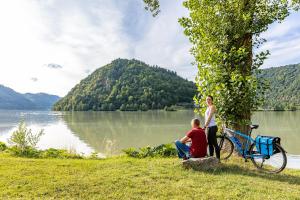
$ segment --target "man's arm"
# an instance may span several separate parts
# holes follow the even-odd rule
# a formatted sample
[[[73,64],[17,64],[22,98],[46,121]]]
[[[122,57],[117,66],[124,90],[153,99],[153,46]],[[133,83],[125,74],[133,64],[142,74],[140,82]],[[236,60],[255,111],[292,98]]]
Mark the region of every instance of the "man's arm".
[[[186,136],[184,136],[184,137],[180,139],[180,142],[184,144],[192,140],[190,139],[192,138],[190,138]]]

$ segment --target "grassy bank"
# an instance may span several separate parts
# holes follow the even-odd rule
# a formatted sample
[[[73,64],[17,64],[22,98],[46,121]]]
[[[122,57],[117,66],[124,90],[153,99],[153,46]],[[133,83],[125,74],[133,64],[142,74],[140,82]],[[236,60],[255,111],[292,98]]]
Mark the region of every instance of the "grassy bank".
[[[257,172],[252,166],[250,162],[245,163],[239,159],[234,159],[222,165],[219,169],[211,171],[199,172],[191,170],[184,170],[178,160],[174,158],[165,158],[137,159],[124,157],[112,158],[101,160],[57,159],[38,159],[18,158],[3,154],[0,154],[0,199],[12,199],[17,198],[26,199],[30,199],[34,198],[39,199],[63,198],[68,199],[225,199],[300,199],[300,171],[292,170],[285,170],[282,174],[276,175],[270,175]]]

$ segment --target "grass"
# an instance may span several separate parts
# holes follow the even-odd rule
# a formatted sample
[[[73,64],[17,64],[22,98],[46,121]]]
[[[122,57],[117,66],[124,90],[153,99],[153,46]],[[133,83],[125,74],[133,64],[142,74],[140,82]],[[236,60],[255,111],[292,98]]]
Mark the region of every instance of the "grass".
[[[159,158],[139,159],[124,157],[109,158],[102,160],[58,159],[39,159],[17,158],[4,154],[0,154],[0,199],[103,199],[300,199],[300,171],[294,170],[286,170],[280,174],[272,175],[259,172],[255,170],[250,162],[244,163],[240,158],[234,158],[224,164],[219,168],[214,170],[201,172],[197,171],[183,169],[179,160],[174,158]]]

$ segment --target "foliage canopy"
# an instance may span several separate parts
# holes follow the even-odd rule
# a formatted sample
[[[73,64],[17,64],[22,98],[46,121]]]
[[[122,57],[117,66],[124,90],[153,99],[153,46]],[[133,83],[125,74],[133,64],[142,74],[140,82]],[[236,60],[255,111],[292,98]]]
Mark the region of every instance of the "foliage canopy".
[[[215,96],[219,117],[228,123],[243,124],[250,123],[251,111],[257,108],[262,102],[265,88],[259,79],[256,78],[257,71],[269,54],[269,51],[260,52],[254,53],[258,47],[266,41],[265,39],[260,37],[261,33],[267,30],[269,25],[276,21],[281,22],[288,16],[292,9],[298,10],[300,5],[299,0],[230,0],[226,1],[222,0],[186,0],[183,4],[189,11],[189,17],[184,17],[179,20],[180,23],[185,29],[184,33],[189,37],[190,41],[193,45],[191,52],[194,56],[195,62],[199,69],[196,81],[198,89],[198,95],[195,99],[196,103],[200,105],[200,112],[204,113],[206,96],[211,95]],[[152,0],[150,6],[159,0]]]
[[[265,88],[254,75],[258,73],[258,69],[269,54],[268,51],[253,53],[266,40],[260,37],[260,34],[268,29],[268,25],[276,21],[282,21],[288,16],[291,8],[297,8],[295,2],[288,1],[250,0],[232,0],[228,1],[214,0],[186,0],[183,5],[190,10],[190,16],[181,18],[179,22],[185,29],[185,33],[189,38],[193,45],[191,52],[194,56],[199,70],[196,80],[198,88],[199,94],[195,100],[199,104],[201,108],[205,108],[205,99],[207,95],[212,95],[216,97],[215,103],[218,109],[218,115],[228,123],[232,123],[245,124],[250,123],[251,110],[256,109],[258,105],[262,102]]]

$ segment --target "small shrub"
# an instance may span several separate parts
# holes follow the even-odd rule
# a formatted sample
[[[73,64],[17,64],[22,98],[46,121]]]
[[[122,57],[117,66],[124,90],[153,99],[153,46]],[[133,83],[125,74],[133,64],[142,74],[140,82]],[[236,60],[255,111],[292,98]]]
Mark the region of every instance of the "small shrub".
[[[37,158],[41,157],[40,156],[40,151],[34,148],[30,147],[28,147],[28,146],[22,149],[17,146],[13,146],[9,148],[8,149],[8,150],[12,155],[20,157]]]
[[[123,152],[130,157],[139,158],[140,154],[139,153],[136,149],[132,148],[127,148],[129,149],[124,149]]]
[[[30,147],[26,147],[26,148],[22,150],[16,146],[11,146],[13,147],[8,148],[8,151],[14,156],[32,158],[50,158],[69,159],[81,159],[84,157],[80,155],[75,153],[68,152],[67,150],[61,149],[56,149],[52,148],[44,150],[38,150],[34,148]]]
[[[37,143],[39,142],[40,138],[44,133],[44,131],[42,130],[36,134],[32,133],[31,129],[27,129],[26,124],[22,121],[19,125],[17,130],[13,132],[12,136],[10,137],[9,141],[13,146],[8,149],[11,154],[16,156],[34,158],[61,158],[74,159],[83,158],[83,157],[75,152],[76,151],[73,152],[65,150],[57,149],[52,148],[44,150],[37,150],[36,147]]]
[[[127,156],[137,158],[156,157],[175,157],[177,154],[177,152],[175,148],[174,148],[172,144],[164,144],[154,147],[150,147],[150,146],[139,148],[140,149],[131,148],[123,150],[123,151]]]
[[[13,151],[23,154],[22,153],[26,154],[36,148],[37,143],[39,142],[40,138],[44,133],[44,132],[42,129],[39,133],[35,134],[32,133],[31,129],[27,129],[26,125],[22,120],[19,125],[17,130],[12,133],[12,135],[9,140],[9,143],[15,146],[15,148],[19,148],[17,149],[19,150],[15,149]]]
[[[93,152],[89,157],[91,159],[98,159],[98,153],[97,152]]]
[[[100,154],[96,152],[94,152],[88,157],[86,158],[90,159],[97,160],[105,158],[105,156]]]
[[[51,148],[41,151],[40,156],[40,158],[54,158],[71,159],[79,159],[84,158],[80,155],[75,153],[69,152],[68,151],[63,149],[58,149]]]
[[[148,146],[147,147],[143,147],[138,150],[140,150],[139,153],[141,158],[149,157],[153,157],[155,156],[155,152],[154,152],[152,147]]]
[[[172,144],[163,144],[161,145],[160,145],[156,147],[155,146],[153,151],[157,153],[156,154],[160,155],[164,157],[172,157],[177,156],[177,151],[175,147],[174,148]]]
[[[0,152],[3,151],[5,151],[7,148],[6,144],[2,142],[0,142]]]
[[[43,158],[58,158],[60,155],[62,150],[54,149],[55,148],[50,148],[45,150],[41,153],[40,157]]]

